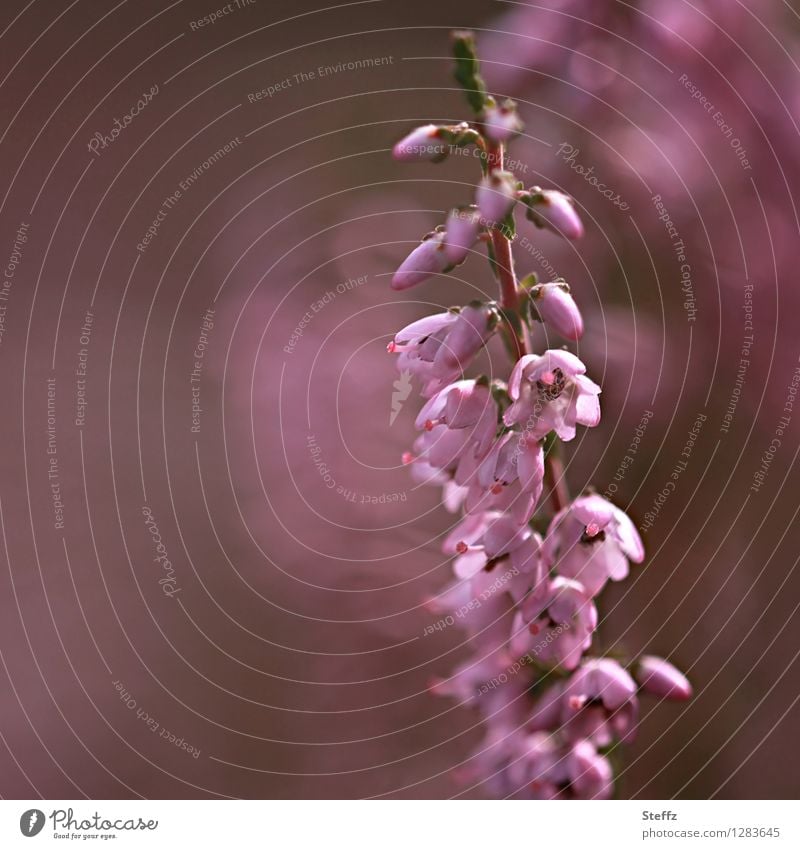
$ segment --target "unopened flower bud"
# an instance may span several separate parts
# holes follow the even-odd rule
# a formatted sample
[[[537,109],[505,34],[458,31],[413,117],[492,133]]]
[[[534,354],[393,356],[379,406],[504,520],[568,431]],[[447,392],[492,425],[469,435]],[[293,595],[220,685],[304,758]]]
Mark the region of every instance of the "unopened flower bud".
[[[684,701],[692,697],[692,688],[687,678],[671,664],[664,660],[655,656],[642,656],[635,671],[635,676],[643,691],[658,697],[673,700]]]
[[[483,122],[485,134],[490,140],[496,143],[504,143],[521,132],[523,125],[517,113],[516,104],[510,100],[506,100],[501,105],[493,104],[487,107],[483,116]]]
[[[528,209],[527,217],[538,226],[543,228],[548,227],[563,236],[570,239],[578,239],[584,234],[583,225],[574,207],[572,199],[559,191],[534,188],[525,199]]]
[[[437,232],[427,238],[409,254],[393,276],[391,286],[394,290],[404,290],[424,281],[433,274],[444,273],[454,265],[448,260],[444,247],[444,232]]]
[[[393,157],[399,161],[427,161],[446,155],[448,151],[448,146],[441,138],[439,134],[441,128],[433,124],[429,124],[417,128],[396,143],[393,148]]]
[[[582,316],[570,292],[569,286],[561,281],[536,285],[531,291],[531,296],[541,319],[549,325],[559,334],[569,340],[576,341],[581,338],[584,328]]]
[[[489,224],[496,225],[502,222],[514,206],[516,199],[517,181],[510,172],[502,171],[494,171],[484,177],[476,191],[476,201],[481,217],[486,220]]]
[[[465,260],[470,250],[477,240],[480,230],[480,217],[478,211],[473,207],[452,210],[447,220],[444,239],[444,251],[450,263],[457,265]]]

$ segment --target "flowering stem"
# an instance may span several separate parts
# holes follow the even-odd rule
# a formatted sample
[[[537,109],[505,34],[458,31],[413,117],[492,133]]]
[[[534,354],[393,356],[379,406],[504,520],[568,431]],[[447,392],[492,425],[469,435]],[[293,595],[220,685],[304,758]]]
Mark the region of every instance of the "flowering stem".
[[[567,485],[565,471],[560,450],[560,443],[557,438],[553,438],[545,457],[545,479],[550,491],[550,497],[554,512],[557,513],[568,506],[570,502],[570,497]]]
[[[518,315],[520,291],[515,272],[511,242],[500,228],[494,227],[491,231],[492,244],[501,294],[500,303],[506,312]],[[550,489],[550,497],[554,512],[558,512],[569,505],[570,499],[563,462],[560,455],[560,443],[555,437],[548,447],[545,459],[545,477]],[[517,326],[506,318],[506,324],[517,359],[531,351],[530,338],[526,325],[520,321]],[[487,150],[488,171],[502,170],[504,157],[503,145],[490,143]]]
[[[516,278],[511,242],[499,227],[492,227],[491,234],[494,262],[500,286],[500,303],[504,310],[511,315],[518,315],[519,305],[519,289]],[[506,317],[506,323],[516,359],[530,352],[530,341],[527,329],[523,323]],[[490,143],[486,152],[488,173],[503,169],[504,149],[502,144]]]

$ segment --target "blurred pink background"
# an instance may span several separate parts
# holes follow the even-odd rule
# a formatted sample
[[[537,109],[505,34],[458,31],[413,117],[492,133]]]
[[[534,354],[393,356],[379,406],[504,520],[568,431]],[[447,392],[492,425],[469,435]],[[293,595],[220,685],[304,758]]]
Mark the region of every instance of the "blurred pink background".
[[[798,408],[780,425],[800,354],[796,330],[798,230],[798,19],[794,3],[655,0],[640,3],[362,2],[330,7],[258,0],[198,25],[216,9],[204,2],[81,2],[69,7],[9,2],[0,11],[3,175],[0,219],[2,427],[0,618],[0,793],[5,797],[450,797],[460,792],[451,774],[481,737],[477,715],[426,693],[426,682],[467,655],[456,628],[422,636],[433,618],[420,603],[449,579],[440,541],[452,522],[432,489],[415,487],[399,458],[413,438],[416,390],[390,426],[394,364],[384,347],[396,329],[436,308],[494,294],[486,264],[473,257],[448,278],[397,296],[387,277],[422,234],[469,197],[478,166],[466,156],[434,166],[393,163],[388,148],[418,122],[464,118],[468,112],[450,74],[448,30],[475,28],[490,89],[519,99],[527,131],[511,151],[519,179],[572,193],[588,228],[576,245],[522,226],[515,250],[520,271],[567,277],[588,321],[579,352],[602,387],[603,422],[570,445],[568,472],[573,492],[592,482],[644,523],[702,416],[688,465],[644,536],[648,560],[602,596],[603,643],[664,654],[688,671],[697,693],[690,705],[646,708],[637,741],[625,754],[619,793],[644,798],[797,797],[794,742],[798,734]],[[652,411],[633,462],[619,471],[639,424]],[[578,166],[620,197],[611,203]],[[483,360],[490,369],[503,354],[492,346]]]

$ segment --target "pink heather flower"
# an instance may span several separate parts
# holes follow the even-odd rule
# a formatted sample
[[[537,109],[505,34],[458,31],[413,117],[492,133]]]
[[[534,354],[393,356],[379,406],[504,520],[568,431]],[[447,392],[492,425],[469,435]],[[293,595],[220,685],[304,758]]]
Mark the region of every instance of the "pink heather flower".
[[[508,783],[516,786],[523,798],[538,799],[608,799],[612,790],[612,770],[606,758],[600,755],[589,741],[579,741],[571,746],[560,741],[553,735],[546,732],[536,732],[527,736],[518,746],[508,770]]]
[[[430,430],[438,424],[443,424],[450,428],[459,430],[470,428],[475,444],[476,456],[483,457],[494,439],[498,424],[498,407],[489,387],[474,380],[462,380],[447,386],[427,401],[418,415],[415,424],[418,429]]]
[[[454,267],[454,263],[450,262],[445,251],[444,240],[444,232],[439,231],[428,234],[420,244],[406,258],[392,277],[391,288],[395,290],[404,290],[423,282],[433,275],[445,273]]]
[[[608,579],[617,581],[627,577],[629,570],[628,560],[639,564],[644,558],[644,548],[640,537],[630,518],[621,510],[600,496],[593,494],[580,497],[553,518],[545,540],[543,553],[547,561],[560,575],[579,581],[593,597],[600,593]]]
[[[468,660],[458,665],[448,678],[433,677],[429,682],[428,687],[429,691],[439,696],[445,696],[454,698],[463,706],[471,705],[480,695],[480,689],[481,685],[502,673],[508,666],[508,658],[501,650],[490,653],[478,660]]]
[[[511,431],[499,438],[478,467],[476,476],[470,481],[466,499],[466,508],[468,512],[491,510],[507,510],[521,525],[528,521],[541,495],[544,475],[544,455],[541,442],[525,434]]]
[[[516,105],[511,101],[489,106],[484,110],[483,121],[485,135],[492,141],[496,143],[505,143],[522,131],[523,125],[517,113]]]
[[[446,143],[439,137],[440,127],[433,124],[428,124],[417,128],[403,138],[394,145],[392,153],[395,160],[404,161],[431,160],[446,154],[448,150]]]
[[[527,215],[537,226],[542,228],[546,227],[570,239],[578,239],[583,235],[584,229],[571,198],[561,192],[553,190],[543,190],[536,187],[531,190]]]
[[[561,719],[565,736],[570,740],[589,739],[598,746],[607,746],[615,739],[627,742],[633,738],[638,712],[635,683],[627,671],[614,660],[607,658],[592,658],[585,661],[573,674],[564,686],[561,698]]]
[[[475,199],[480,215],[490,226],[502,223],[513,207],[516,202],[517,182],[513,174],[505,171],[494,171],[484,177],[476,191]]]
[[[602,390],[585,375],[585,366],[574,354],[561,350],[549,350],[541,355],[524,355],[517,363],[512,372],[508,387],[509,393],[514,402],[505,412],[504,418],[506,425],[523,424],[526,433],[540,440],[553,429],[564,442],[575,438],[577,424],[594,427],[600,421],[600,408],[597,396]]]
[[[480,216],[475,207],[453,209],[450,213],[445,226],[444,242],[444,252],[449,262],[453,265],[458,265],[464,261],[478,238],[481,229]]]
[[[673,700],[682,701],[690,699],[692,695],[692,687],[687,678],[671,664],[661,658],[653,656],[642,656],[639,661],[634,674],[643,691],[658,697]]]
[[[569,286],[561,281],[539,284],[532,289],[530,294],[536,308],[542,320],[562,336],[573,341],[580,339],[583,334],[584,326],[581,314],[570,292]]]
[[[424,382],[423,395],[429,397],[444,388],[459,376],[491,335],[497,324],[497,314],[493,308],[484,304],[466,306],[459,311],[450,311],[420,319],[397,333],[394,340],[388,347],[389,353],[400,352],[397,365],[400,371],[408,371]]]
[[[585,739],[576,743],[571,750],[568,762],[568,771],[571,782],[571,789],[576,799],[610,799],[613,789],[613,771],[607,759],[599,754],[591,743]]]
[[[592,636],[597,625],[597,611],[591,597],[580,583],[557,576],[537,595],[531,596],[524,602],[515,622],[512,646],[514,654],[528,655],[542,664],[558,666],[571,671],[577,667],[584,652],[591,646]]]
[[[544,584],[546,573],[541,555],[542,541],[540,535],[508,514],[497,511],[469,514],[448,534],[443,545],[443,551],[448,554],[460,553],[460,557],[454,562],[454,572],[461,580],[471,578],[477,571],[485,569],[487,573],[504,572],[510,568],[510,576],[502,587],[519,603],[529,592],[537,592]]]

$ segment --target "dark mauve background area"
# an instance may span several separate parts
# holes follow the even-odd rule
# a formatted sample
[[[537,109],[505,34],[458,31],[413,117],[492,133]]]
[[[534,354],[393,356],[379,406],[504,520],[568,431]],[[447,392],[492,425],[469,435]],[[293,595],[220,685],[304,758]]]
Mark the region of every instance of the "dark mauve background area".
[[[431,675],[445,675],[467,653],[456,627],[422,636],[434,618],[420,604],[450,578],[440,541],[452,522],[433,488],[416,488],[399,459],[414,437],[415,391],[390,426],[394,364],[384,348],[396,329],[436,308],[494,294],[486,263],[474,256],[447,278],[393,294],[387,277],[424,232],[470,196],[478,165],[466,156],[435,166],[393,163],[388,148],[420,121],[462,119],[467,110],[450,74],[448,30],[472,26],[486,54],[485,74],[493,91],[518,97],[528,129],[512,150],[520,180],[568,190],[576,198],[588,232],[576,245],[521,227],[516,253],[520,270],[567,277],[589,325],[578,351],[603,387],[603,422],[568,445],[568,474],[575,493],[592,481],[642,523],[670,479],[699,416],[702,424],[677,483],[644,536],[648,560],[601,597],[603,644],[662,653],[688,672],[697,694],[689,705],[646,704],[637,742],[626,751],[619,793],[643,798],[796,797],[798,716],[798,406],[776,437],[799,358],[797,269],[798,17],[781,2],[545,2],[536,7],[500,2],[366,2],[327,6],[257,0],[200,29],[190,23],[219,8],[205,2],[37,3],[0,8],[1,149],[0,262],[15,255],[0,339],[3,450],[0,454],[0,795],[7,797],[449,797],[462,791],[451,775],[482,737],[477,715],[425,691]],[[94,154],[87,147],[155,85],[159,91],[113,142]],[[170,206],[145,250],[137,248],[168,197],[204,162],[233,142]],[[687,288],[653,196],[659,194],[683,242],[690,270]],[[630,207],[615,206],[557,152],[564,144]],[[746,305],[752,299],[754,340],[738,384]],[[76,426],[79,354],[86,349],[85,421]],[[383,63],[297,79],[322,66],[380,57]],[[161,565],[142,508],[150,510],[172,567]],[[640,421],[652,411],[634,459],[619,473]],[[482,363],[500,374],[504,352],[491,346]],[[290,84],[252,103],[247,96],[288,79]],[[204,345],[198,381],[191,383],[198,343]],[[63,506],[63,528],[57,526],[52,483]],[[766,476],[752,488],[767,450]],[[714,106],[707,112],[686,81]]]

